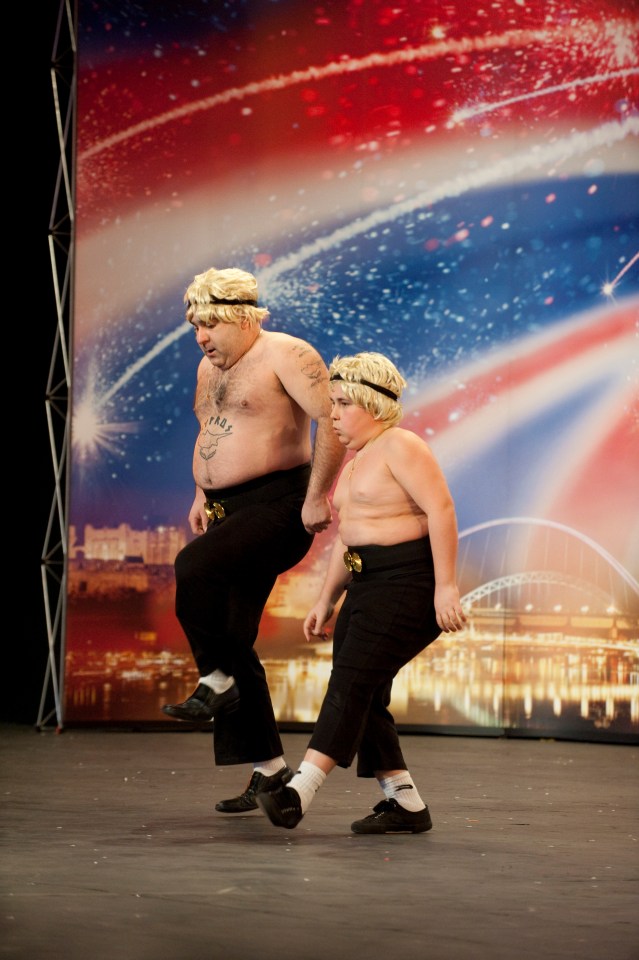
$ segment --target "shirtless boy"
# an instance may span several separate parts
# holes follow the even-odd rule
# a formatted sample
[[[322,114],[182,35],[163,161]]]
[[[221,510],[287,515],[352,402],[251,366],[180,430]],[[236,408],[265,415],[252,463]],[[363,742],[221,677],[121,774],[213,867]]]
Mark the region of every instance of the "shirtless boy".
[[[257,804],[276,827],[294,828],[307,811],[317,790],[337,764],[347,769],[357,756],[357,777],[376,778],[385,796],[370,815],[350,825],[357,834],[420,833],[432,828],[430,814],[415,785],[404,760],[394,719],[389,709],[393,680],[400,669],[443,633],[459,631],[466,621],[456,580],[458,536],[455,506],[445,478],[430,447],[415,433],[397,426],[402,416],[400,398],[406,382],[392,362],[378,352],[334,359],[329,368],[333,427],[343,446],[356,454],[343,468],[332,499],[339,516],[338,533],[319,597],[303,623],[307,641],[326,638],[326,627],[342,594],[346,593],[334,627],[332,670],[327,689],[305,756],[294,778],[268,793],[258,791]]]

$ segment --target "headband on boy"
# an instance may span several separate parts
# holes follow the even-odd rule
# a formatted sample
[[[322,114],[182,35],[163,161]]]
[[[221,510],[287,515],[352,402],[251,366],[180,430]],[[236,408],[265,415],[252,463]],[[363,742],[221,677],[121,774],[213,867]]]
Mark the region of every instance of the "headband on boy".
[[[347,380],[339,374],[335,374],[330,377],[330,381],[343,381],[349,383],[358,383],[366,386],[396,401],[398,400],[398,395],[387,388],[364,379],[352,380]]]

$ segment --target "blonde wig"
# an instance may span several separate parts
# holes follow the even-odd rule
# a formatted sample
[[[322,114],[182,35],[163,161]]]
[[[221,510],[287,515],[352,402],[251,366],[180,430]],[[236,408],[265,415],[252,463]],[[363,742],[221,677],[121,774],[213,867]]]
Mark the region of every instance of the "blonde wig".
[[[259,325],[269,316],[269,309],[257,306],[258,294],[257,280],[252,274],[237,268],[216,269],[211,267],[206,272],[196,275],[186,291],[183,301],[187,304],[186,317],[188,322],[209,323],[215,321],[238,324],[247,319],[251,325]]]
[[[395,366],[386,356],[375,352],[362,352],[352,356],[334,358],[329,367],[329,377],[331,381],[337,381],[341,387],[344,395],[354,403],[366,410],[377,420],[389,427],[395,425],[402,419],[403,409],[399,399],[407,383]]]

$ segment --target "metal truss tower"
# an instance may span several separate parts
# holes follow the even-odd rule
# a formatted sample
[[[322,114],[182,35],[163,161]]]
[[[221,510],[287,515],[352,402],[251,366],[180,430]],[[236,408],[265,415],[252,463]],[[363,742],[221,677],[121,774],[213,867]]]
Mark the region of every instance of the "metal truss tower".
[[[74,1],[61,0],[54,32],[50,71],[52,100],[58,144],[58,169],[53,194],[48,236],[52,285],[56,314],[56,330],[45,395],[46,413],[54,480],[54,487],[41,558],[41,574],[48,645],[48,657],[36,726],[41,729],[54,724],[59,732],[63,726],[64,637],[66,614],[68,526],[67,521],[70,426],[69,416],[71,384],[70,344],[72,325],[74,250],[74,193],[73,164],[75,148],[76,84],[76,36],[77,12]]]

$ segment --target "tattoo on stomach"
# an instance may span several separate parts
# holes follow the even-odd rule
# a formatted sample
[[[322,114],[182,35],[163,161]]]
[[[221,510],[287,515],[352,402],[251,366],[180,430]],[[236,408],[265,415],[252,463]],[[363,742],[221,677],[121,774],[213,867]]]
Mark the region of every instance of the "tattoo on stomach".
[[[199,457],[206,461],[214,457],[218,450],[219,443],[222,439],[231,435],[232,431],[232,425],[228,422],[226,417],[220,417],[219,415],[210,418],[207,424],[202,427],[197,443],[199,450]]]

